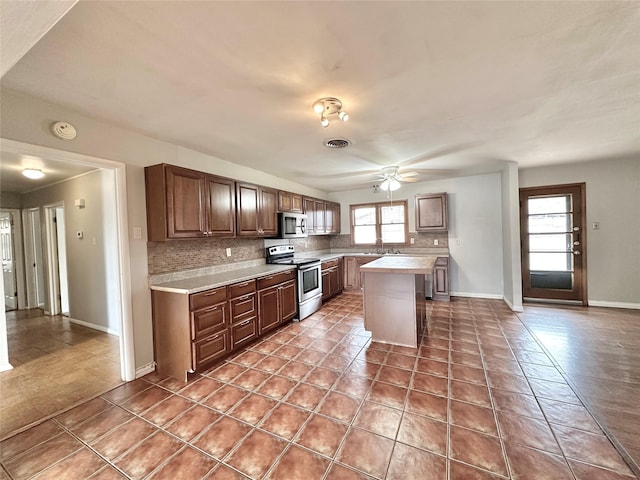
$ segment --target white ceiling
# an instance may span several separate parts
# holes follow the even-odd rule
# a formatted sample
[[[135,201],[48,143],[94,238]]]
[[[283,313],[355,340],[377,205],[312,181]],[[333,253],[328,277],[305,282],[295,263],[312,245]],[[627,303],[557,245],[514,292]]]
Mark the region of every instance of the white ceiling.
[[[503,161],[515,161],[522,167],[629,156],[640,158],[640,2],[190,2],[78,2],[2,79],[2,87],[31,95],[125,127],[322,190],[335,191],[370,185],[377,179],[372,173],[389,164],[421,172],[423,179],[496,170]],[[322,128],[310,104],[323,95],[340,97],[351,119]],[[353,145],[339,151],[323,147],[324,140],[335,137],[349,138]]]

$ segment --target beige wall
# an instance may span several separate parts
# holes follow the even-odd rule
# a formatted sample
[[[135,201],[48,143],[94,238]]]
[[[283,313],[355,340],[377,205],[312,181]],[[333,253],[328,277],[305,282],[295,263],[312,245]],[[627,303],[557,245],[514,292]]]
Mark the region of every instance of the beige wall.
[[[639,158],[614,159],[540,168],[524,169],[519,172],[520,188],[537,186],[586,182],[586,190],[588,298],[591,305],[621,306],[640,308],[640,157]],[[599,222],[600,230],[592,230],[592,222]]]
[[[20,195],[16,193],[12,192],[0,192],[0,207],[10,209],[21,209],[20,199]]]
[[[115,268],[118,256],[117,239],[114,227],[115,221],[115,205],[113,201],[115,189],[114,173],[110,170],[98,170],[63,182],[22,195],[22,207],[26,209],[41,207],[41,218],[45,218],[43,206],[60,203],[64,204],[64,223],[65,227],[70,316],[114,333],[120,333],[120,323],[118,303],[119,274]],[[74,206],[75,199],[85,199],[85,207],[81,209]],[[78,239],[75,232],[83,232],[83,239]]]

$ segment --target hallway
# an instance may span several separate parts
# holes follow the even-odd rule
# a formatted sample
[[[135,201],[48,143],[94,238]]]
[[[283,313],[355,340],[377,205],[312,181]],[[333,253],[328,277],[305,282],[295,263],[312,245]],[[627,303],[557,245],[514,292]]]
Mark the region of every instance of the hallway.
[[[0,373],[0,440],[28,426],[78,403],[94,397],[121,384],[120,370],[119,337],[72,323],[64,316],[44,316],[41,309],[6,312],[9,359],[14,369]]]

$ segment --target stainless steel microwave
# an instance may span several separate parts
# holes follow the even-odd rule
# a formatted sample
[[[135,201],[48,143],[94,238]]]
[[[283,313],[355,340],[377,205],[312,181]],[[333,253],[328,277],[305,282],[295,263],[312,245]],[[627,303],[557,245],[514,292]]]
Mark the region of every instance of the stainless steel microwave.
[[[278,213],[279,238],[296,238],[307,237],[307,215],[305,214],[282,212]]]

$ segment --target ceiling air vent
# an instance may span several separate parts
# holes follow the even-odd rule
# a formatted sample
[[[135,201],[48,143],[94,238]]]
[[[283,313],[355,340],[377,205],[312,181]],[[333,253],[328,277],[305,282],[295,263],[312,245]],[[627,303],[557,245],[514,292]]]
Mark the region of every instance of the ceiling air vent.
[[[326,147],[333,148],[343,148],[348,146],[352,144],[349,140],[341,138],[333,138],[325,141],[324,144]]]

